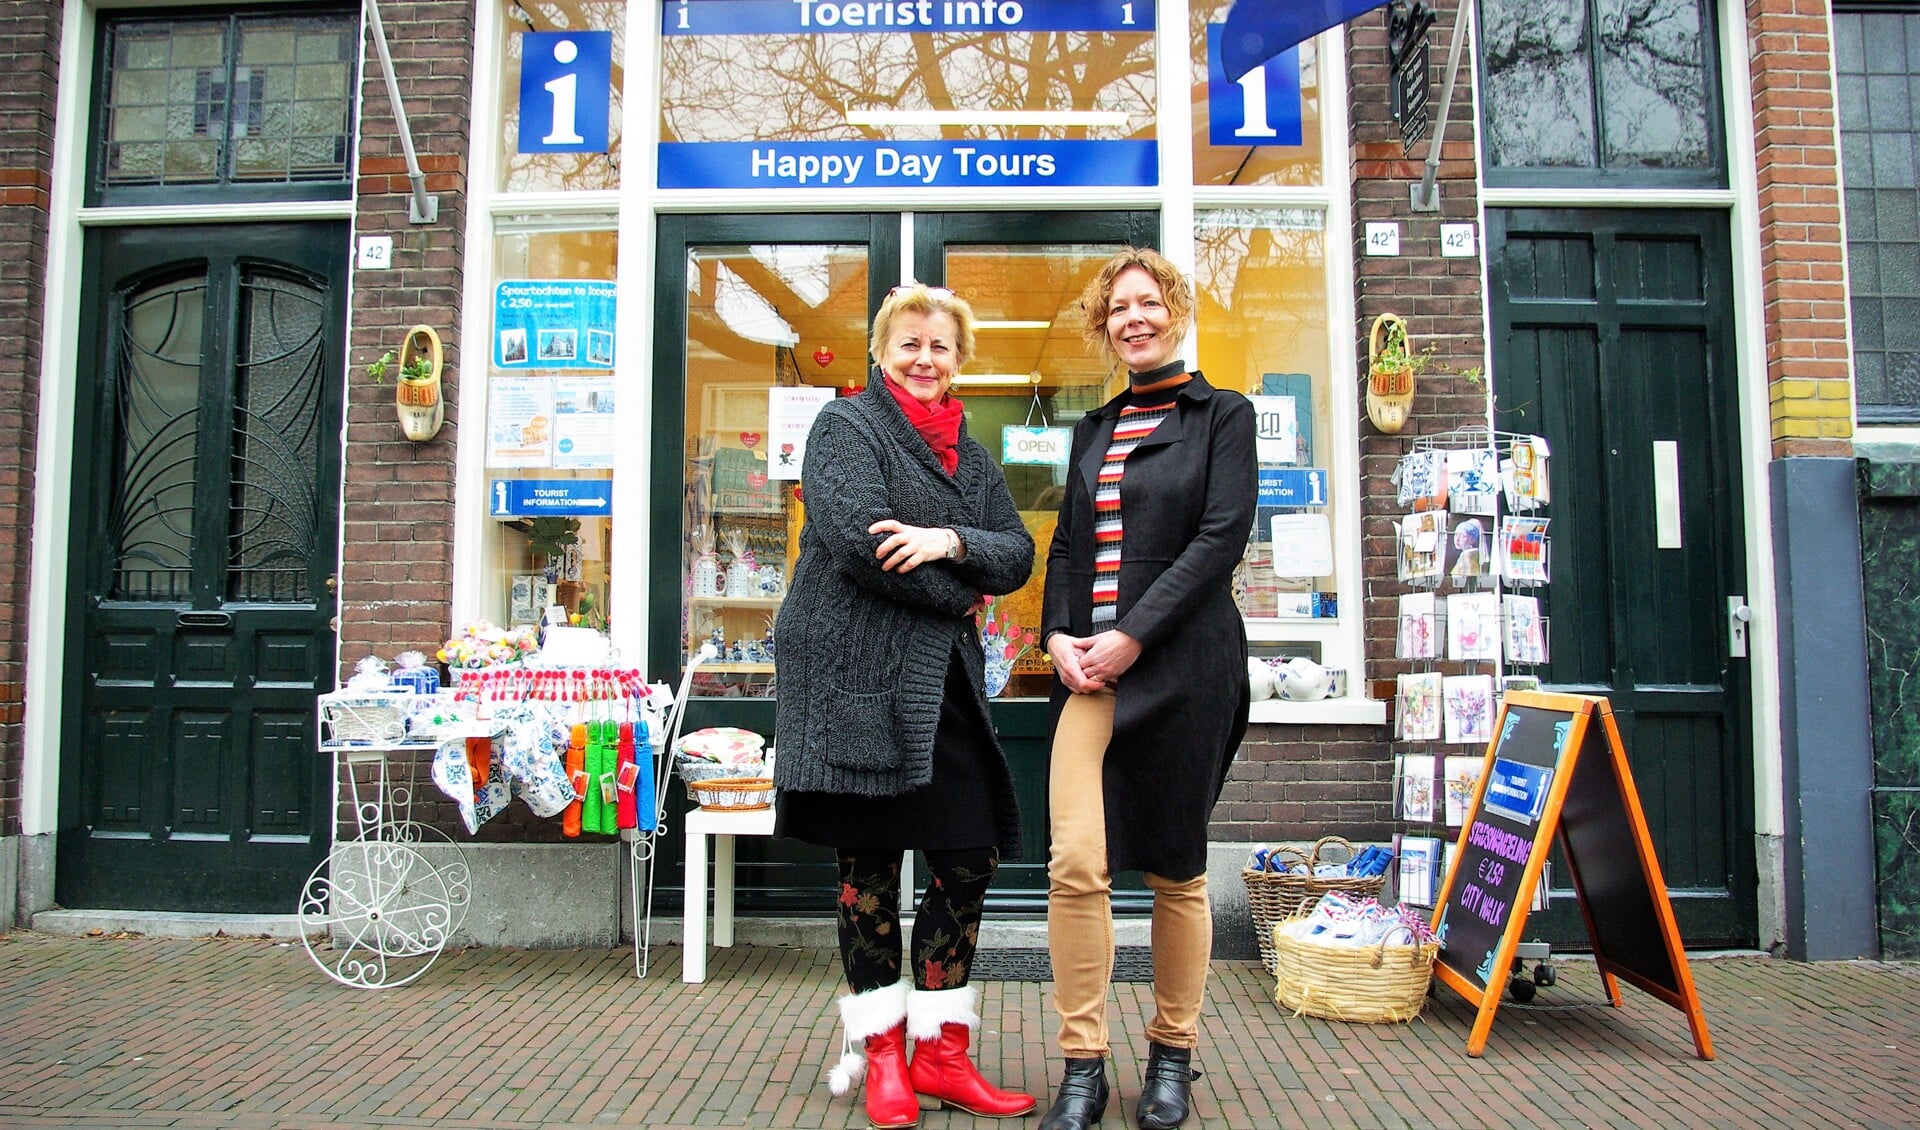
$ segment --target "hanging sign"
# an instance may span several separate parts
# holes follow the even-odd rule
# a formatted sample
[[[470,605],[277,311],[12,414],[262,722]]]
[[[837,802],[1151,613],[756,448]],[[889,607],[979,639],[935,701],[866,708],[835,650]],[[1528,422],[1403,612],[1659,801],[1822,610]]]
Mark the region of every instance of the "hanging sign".
[[[521,79],[519,91],[518,153],[550,153],[567,152],[606,153],[609,149],[609,122],[611,98],[612,33],[605,31],[523,33],[517,36],[521,49]]]
[[[1150,32],[1155,30],[1155,0],[918,0],[667,0],[663,7],[662,34],[668,36],[705,35],[785,35],[888,32],[931,33],[1002,31],[1019,32]]]
[[[1430,74],[1431,39],[1429,31],[1436,18],[1433,7],[1422,0],[1395,0],[1387,6],[1390,110],[1402,136],[1403,155],[1410,156],[1419,142],[1430,133],[1431,125],[1428,109],[1431,85]]]
[[[1617,981],[1625,980],[1686,1014],[1699,1057],[1714,1059],[1711,1041],[1610,703],[1598,696],[1509,691],[1504,699],[1474,796],[1438,901],[1434,928],[1441,945],[1435,977],[1479,1007],[1466,1049],[1474,1057],[1484,1050],[1550,850],[1557,835],[1609,1000],[1616,1009],[1623,1005]]]
[[[495,286],[493,366],[504,369],[610,369],[614,366],[616,284],[611,281],[554,279],[546,280],[503,280]]]
[[[1071,440],[1071,429],[1063,427],[1016,425],[1003,425],[1002,430],[1003,450],[1002,465],[1030,465],[1067,466]]]

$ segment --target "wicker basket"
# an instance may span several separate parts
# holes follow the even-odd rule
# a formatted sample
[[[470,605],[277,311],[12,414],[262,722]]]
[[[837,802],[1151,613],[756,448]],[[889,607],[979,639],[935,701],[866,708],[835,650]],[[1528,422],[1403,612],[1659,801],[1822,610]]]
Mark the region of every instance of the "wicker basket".
[[[320,696],[321,715],[327,730],[326,743],[334,745],[367,745],[399,743],[405,739],[407,710],[417,699],[410,689],[387,692],[341,692]]]
[[[1296,1016],[1303,1014],[1330,1020],[1371,1023],[1406,1022],[1418,1016],[1423,1009],[1439,945],[1431,941],[1421,944],[1394,944],[1391,939],[1363,947],[1332,945],[1293,935],[1286,927],[1302,919],[1289,919],[1268,931],[1277,960],[1275,1001]]]
[[[1335,845],[1345,850],[1347,859],[1355,855],[1352,843],[1336,835],[1318,839],[1306,852],[1279,846],[1268,852],[1266,869],[1249,866],[1242,871],[1256,937],[1264,966],[1271,975],[1277,971],[1272,929],[1285,919],[1307,915],[1323,895],[1337,890],[1361,897],[1377,896],[1385,884],[1386,874],[1374,876],[1335,876],[1315,877],[1312,872],[1321,862],[1322,850]],[[1304,865],[1305,873],[1294,873],[1286,869],[1296,864]]]
[[[723,811],[743,811],[764,810],[772,805],[775,789],[772,779],[765,777],[716,778],[687,785],[689,794],[702,809]]]
[[[698,784],[709,780],[764,775],[764,761],[738,764],[726,764],[700,759],[675,756],[674,766],[682,781],[690,785]]]

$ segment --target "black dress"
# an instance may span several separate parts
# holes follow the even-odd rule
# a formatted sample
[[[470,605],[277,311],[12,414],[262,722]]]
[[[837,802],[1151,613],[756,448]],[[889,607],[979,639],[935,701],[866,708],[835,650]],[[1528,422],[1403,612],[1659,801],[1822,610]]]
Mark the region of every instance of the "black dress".
[[[932,776],[929,784],[894,797],[780,790],[776,797],[776,835],[835,848],[944,850],[992,847],[1000,841],[991,766],[998,759],[985,718],[981,717],[957,649],[972,642],[962,636],[948,664],[942,704],[932,754]]]

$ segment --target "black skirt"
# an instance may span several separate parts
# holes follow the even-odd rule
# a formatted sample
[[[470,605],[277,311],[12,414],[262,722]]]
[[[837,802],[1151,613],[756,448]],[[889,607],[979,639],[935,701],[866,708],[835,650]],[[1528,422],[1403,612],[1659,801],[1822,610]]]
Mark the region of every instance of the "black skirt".
[[[776,835],[829,847],[903,851],[969,849],[995,846],[1000,839],[993,762],[1000,757],[957,652],[950,658],[932,756],[932,776],[929,784],[893,797],[781,790],[776,794]]]

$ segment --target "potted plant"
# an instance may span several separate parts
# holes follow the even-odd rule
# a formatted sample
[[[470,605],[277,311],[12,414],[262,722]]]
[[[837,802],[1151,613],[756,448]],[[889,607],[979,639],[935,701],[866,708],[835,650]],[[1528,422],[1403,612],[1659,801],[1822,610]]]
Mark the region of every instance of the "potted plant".
[[[578,603],[581,587],[578,581],[567,579],[565,559],[568,549],[578,543],[579,519],[571,517],[544,515],[529,519],[529,551],[537,557],[545,557],[545,570],[548,581],[556,585],[555,599],[572,613]]]
[[[1415,389],[1415,377],[1429,365],[1434,349],[1432,345],[1416,352],[1403,320],[1393,313],[1383,313],[1373,322],[1369,337],[1369,370],[1365,400],[1369,418],[1380,431],[1390,434],[1398,433],[1407,422]]]
[[[396,382],[396,408],[403,432],[410,441],[421,442],[432,439],[444,424],[444,404],[441,394],[443,351],[438,334],[429,326],[417,325],[408,330],[398,357],[398,378]],[[368,376],[376,383],[382,383],[396,360],[394,351],[388,350],[367,367]]]

